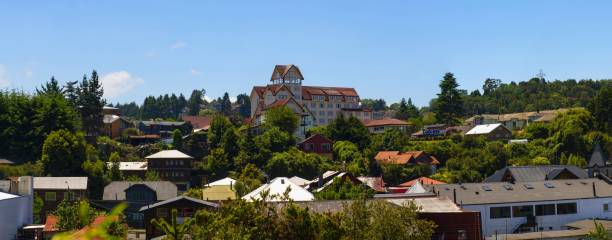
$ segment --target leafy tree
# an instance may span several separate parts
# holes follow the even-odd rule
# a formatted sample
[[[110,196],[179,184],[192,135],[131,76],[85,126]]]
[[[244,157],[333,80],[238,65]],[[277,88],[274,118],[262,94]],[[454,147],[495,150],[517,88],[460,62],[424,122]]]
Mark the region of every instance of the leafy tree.
[[[483,86],[484,95],[491,95],[501,84],[501,80],[499,79],[497,79],[487,78],[484,83]]]
[[[77,90],[78,96],[77,102],[82,122],[82,128],[86,136],[91,136],[95,137],[98,136],[103,126],[103,115],[102,110],[106,103],[103,97],[103,90],[96,71],[94,70],[89,80],[85,75]]]
[[[77,230],[82,228],[92,222],[96,216],[101,214],[91,207],[87,201],[71,201],[63,200],[57,207],[53,214],[57,217],[58,220],[56,224],[57,228],[64,231]]]
[[[83,134],[79,133],[74,133],[64,130],[60,130],[51,133],[44,142],[42,153],[42,157],[40,161],[42,165],[44,173],[53,176],[74,176],[82,173],[81,165],[86,159],[86,152],[87,146]]]
[[[315,193],[316,199],[333,200],[343,200],[350,199],[354,200],[359,199],[365,199],[372,198],[376,192],[367,186],[359,184],[355,184],[351,182],[344,179],[335,178],[332,184],[328,186],[323,190]]]
[[[161,179],[158,173],[154,171],[147,171],[145,174],[145,181],[160,181]]]
[[[33,217],[34,223],[36,223],[40,224],[42,221],[41,217],[41,212],[44,206],[44,201],[39,195],[35,193],[34,195],[33,202]]]
[[[188,101],[187,102],[187,113],[192,116],[196,116],[199,112],[202,105],[205,103],[204,96],[206,92],[203,88],[202,90],[193,90]]]
[[[385,100],[383,99],[362,99],[361,104],[366,108],[371,109],[374,111],[381,111],[386,110],[387,106]]]
[[[458,118],[462,116],[463,112],[463,102],[462,97],[460,91],[456,88],[460,85],[456,81],[455,76],[451,73],[446,73],[443,79],[440,84],[440,92],[436,101],[434,109],[435,114],[437,119],[443,123],[450,124],[455,124],[458,122]]]
[[[226,116],[230,116],[232,111],[231,102],[229,96],[230,95],[226,92],[225,92],[221,101],[221,110],[220,108],[221,113]]]
[[[264,126],[267,128],[276,127],[283,131],[288,132],[286,133],[292,134],[298,129],[299,119],[293,111],[289,108],[285,106],[277,107],[271,108],[265,111],[264,116]]]
[[[106,214],[105,217],[101,223],[96,225],[90,224],[87,229],[75,233],[70,231],[57,234],[53,236],[53,240],[68,240],[76,238],[99,239],[118,240],[127,238],[127,228],[122,213],[128,204],[121,203],[112,210],[110,214]],[[78,214],[73,216],[74,219],[91,219],[94,213],[93,209],[83,207],[87,204],[81,204]]]
[[[274,153],[272,157],[268,162],[265,169],[268,174],[271,178],[282,176],[286,177],[295,176],[299,176],[307,178],[314,178],[331,167],[327,159],[316,154],[305,153],[293,147],[285,152]]]
[[[194,220],[191,218],[185,218],[183,222],[179,224],[177,221],[177,209],[171,209],[171,221],[168,223],[165,219],[161,218],[157,219],[153,219],[151,222],[156,228],[164,232],[166,236],[165,239],[170,240],[183,240],[188,233],[191,226]]]
[[[109,162],[111,163],[111,166],[109,170],[109,177],[111,180],[112,181],[119,181],[123,179],[123,175],[119,168],[120,160],[120,158],[119,153],[115,152],[113,152],[109,158]]]
[[[78,81],[70,81],[68,82],[67,82],[64,88],[64,94],[67,100],[70,104],[71,106],[75,107],[77,106],[78,96],[78,85],[77,87]]]
[[[593,240],[608,240],[612,238],[612,234],[608,233],[607,229],[605,228],[601,222],[597,222],[596,220],[593,220],[595,227],[592,231],[588,233],[587,238]]]
[[[589,111],[593,114],[596,126],[597,129],[603,132],[612,133],[612,84],[607,84],[602,87],[597,94],[591,101],[589,105]]]
[[[202,188],[196,187],[192,187],[187,190],[187,191],[182,194],[185,196],[186,196],[197,199],[202,199],[203,195]]]
[[[225,132],[233,130],[233,126],[231,122],[225,117],[221,115],[215,115],[211,122],[210,128],[208,132],[208,144],[211,149],[217,148],[221,146],[222,142],[221,142]]]
[[[245,118],[250,117],[251,113],[251,104],[250,97],[246,94],[242,93],[244,94],[239,94],[236,99],[237,99],[237,103],[239,104],[238,110],[239,114],[242,118]]]
[[[400,130],[396,129],[388,129],[382,134],[378,134],[371,137],[372,138],[370,149],[376,152],[385,150],[386,151],[392,151],[390,150],[400,151],[407,142],[407,138]]]
[[[333,141],[349,141],[355,144],[361,148],[366,148],[370,143],[370,134],[366,127],[362,124],[360,120],[352,116],[346,119],[343,115],[339,115],[337,118],[327,125],[327,132],[326,136]]]
[[[172,134],[173,138],[173,147],[174,149],[181,150],[183,147],[183,138],[182,133],[179,129],[175,129]]]

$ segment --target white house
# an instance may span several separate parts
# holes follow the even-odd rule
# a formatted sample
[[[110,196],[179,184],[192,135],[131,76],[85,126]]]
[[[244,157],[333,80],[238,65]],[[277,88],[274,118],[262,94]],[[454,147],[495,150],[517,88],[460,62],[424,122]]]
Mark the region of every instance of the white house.
[[[481,213],[482,230],[484,236],[499,234],[538,231],[564,230],[566,224],[579,220],[596,218],[601,219],[612,219],[612,212],[609,207],[612,202],[612,185],[598,179],[573,179],[571,180],[560,180],[510,183],[506,182],[426,185],[429,190],[439,195],[447,197],[455,202],[465,210],[477,211]]]
[[[278,202],[287,201],[283,197],[286,191],[288,191],[288,198],[294,201],[314,201],[315,199],[314,195],[307,190],[301,187],[293,182],[288,178],[284,177],[277,177],[269,183],[263,185],[251,192],[244,196],[243,195],[243,199],[247,201],[252,201],[253,199],[260,200],[264,197],[261,195],[265,192],[269,193],[264,201],[271,202]]]
[[[32,186],[33,182],[32,177],[29,176],[19,177],[16,184],[10,184],[14,186],[7,189],[1,189],[4,190],[9,190],[11,193],[4,192],[0,191],[0,240],[9,239],[15,239],[17,233],[20,228],[33,222],[33,193]]]

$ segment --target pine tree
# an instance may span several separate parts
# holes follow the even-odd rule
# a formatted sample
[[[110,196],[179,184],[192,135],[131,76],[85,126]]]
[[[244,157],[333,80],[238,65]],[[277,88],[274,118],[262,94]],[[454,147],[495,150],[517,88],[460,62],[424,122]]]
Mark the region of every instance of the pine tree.
[[[64,91],[63,87],[61,87],[56,79],[52,76],[50,80],[50,81],[43,85],[41,85],[40,91],[37,87],[36,91],[38,95],[63,95]]]
[[[452,125],[458,123],[458,118],[462,115],[463,111],[463,102],[462,97],[460,91],[456,88],[459,86],[453,74],[449,72],[445,74],[443,79],[440,84],[440,92],[436,101],[434,111],[436,117],[439,122]]]
[[[77,101],[79,110],[81,115],[82,127],[86,134],[86,136],[95,137],[99,135],[103,125],[103,115],[102,110],[106,103],[103,97],[103,90],[96,71],[94,70],[89,81],[85,75],[78,89],[78,99]]]
[[[193,116],[197,116],[200,110],[201,106],[204,102],[204,100],[205,90],[203,89],[201,90],[193,90],[191,95],[187,103],[188,113],[188,115]]]
[[[229,94],[226,92],[225,92],[221,101],[221,111],[223,114],[223,115],[227,116],[231,115],[231,110],[232,110],[231,106],[231,102],[229,98]]]

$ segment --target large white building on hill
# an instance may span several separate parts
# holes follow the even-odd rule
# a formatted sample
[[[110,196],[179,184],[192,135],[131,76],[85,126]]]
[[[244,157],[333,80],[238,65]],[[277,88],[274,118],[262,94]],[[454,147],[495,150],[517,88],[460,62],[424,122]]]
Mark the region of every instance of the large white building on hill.
[[[325,126],[341,114],[346,117],[353,116],[361,120],[370,120],[373,118],[371,110],[363,109],[360,103],[361,99],[354,88],[340,87],[331,87],[303,86],[301,82],[305,79],[298,67],[294,65],[276,65],[270,79],[270,84],[263,86],[254,86],[250,94],[251,102],[251,125],[258,126],[265,121],[263,113],[269,108],[281,106],[286,106],[293,110],[301,118],[300,127],[296,135],[303,137],[307,129],[311,127],[321,125]]]

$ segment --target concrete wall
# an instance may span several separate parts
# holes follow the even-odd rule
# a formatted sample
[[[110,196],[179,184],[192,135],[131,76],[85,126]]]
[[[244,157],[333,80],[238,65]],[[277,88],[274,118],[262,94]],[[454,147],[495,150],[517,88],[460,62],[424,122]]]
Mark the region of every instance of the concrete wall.
[[[31,196],[21,196],[15,198],[0,200],[0,240],[14,239],[15,236],[20,228],[24,225],[32,223],[32,211]]]
[[[575,214],[536,216],[536,222],[546,230],[565,230],[564,225],[579,220],[596,218],[605,219],[612,219],[612,211],[603,212],[603,204],[608,203],[612,206],[612,197],[606,198],[580,199],[574,200],[556,201],[533,202],[500,204],[478,205],[465,205],[461,207],[468,210],[477,211],[481,213],[483,234],[485,237],[493,235],[497,232],[497,234],[505,234],[507,229],[508,233],[512,233],[520,225],[526,222],[526,217],[511,218],[491,219],[489,207],[516,206],[528,205],[551,204],[566,203],[577,202],[577,213]]]

